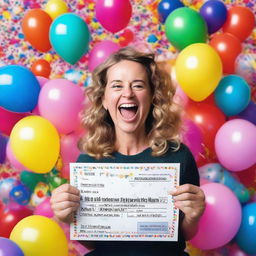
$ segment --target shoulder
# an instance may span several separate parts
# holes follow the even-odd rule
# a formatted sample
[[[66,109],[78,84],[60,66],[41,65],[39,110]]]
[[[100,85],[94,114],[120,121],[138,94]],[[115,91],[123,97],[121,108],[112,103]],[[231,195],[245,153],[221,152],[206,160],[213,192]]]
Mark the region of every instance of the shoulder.
[[[83,154],[85,153],[81,154],[80,154],[77,160],[75,161],[79,163],[84,163],[84,162],[88,163],[92,163],[96,162],[96,159],[92,157],[87,154]]]
[[[168,153],[172,153],[172,154],[174,153],[181,156],[186,157],[193,157],[193,156],[189,148],[185,144],[181,143],[180,144],[177,151],[177,145],[173,142],[169,142],[169,146],[167,154]]]

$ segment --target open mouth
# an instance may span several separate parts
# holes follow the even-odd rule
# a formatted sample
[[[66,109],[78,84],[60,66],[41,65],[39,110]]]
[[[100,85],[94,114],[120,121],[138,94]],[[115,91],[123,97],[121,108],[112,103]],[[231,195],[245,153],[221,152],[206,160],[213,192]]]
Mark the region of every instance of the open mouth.
[[[133,118],[136,115],[138,108],[137,104],[131,103],[133,104],[121,104],[118,108],[123,118],[128,120]]]

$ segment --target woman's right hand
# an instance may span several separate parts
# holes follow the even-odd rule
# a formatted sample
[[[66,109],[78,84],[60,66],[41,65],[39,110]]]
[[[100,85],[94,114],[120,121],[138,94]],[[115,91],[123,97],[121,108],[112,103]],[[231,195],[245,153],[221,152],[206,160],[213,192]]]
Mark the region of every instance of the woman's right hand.
[[[74,214],[74,212],[78,209],[80,202],[80,193],[78,189],[74,187],[69,184],[64,184],[52,191],[51,201],[50,199],[51,205],[51,207],[54,213],[58,220],[64,222],[68,223],[72,222]]]

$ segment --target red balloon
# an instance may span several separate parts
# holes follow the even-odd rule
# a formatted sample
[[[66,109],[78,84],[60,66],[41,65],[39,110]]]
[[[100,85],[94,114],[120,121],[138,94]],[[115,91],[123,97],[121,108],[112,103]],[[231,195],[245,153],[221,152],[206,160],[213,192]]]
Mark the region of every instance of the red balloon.
[[[4,134],[9,136],[14,125],[21,119],[29,115],[28,113],[21,113],[11,112],[4,109],[0,107],[0,132],[2,132]]]
[[[249,168],[245,170],[240,171],[235,173],[238,177],[242,184],[249,188],[256,188],[256,165],[254,165]]]
[[[5,212],[4,210],[0,216],[0,237],[4,237],[9,238],[9,236],[12,230],[17,223],[24,218],[28,216],[32,215],[33,211],[25,207],[21,207],[17,209],[7,209]]]
[[[237,56],[241,53],[242,49],[242,46],[240,41],[238,38],[231,34],[225,33],[221,34],[215,34],[212,38],[210,42],[210,44],[218,53],[221,59],[223,66],[223,72],[228,74],[232,74],[235,73],[235,63]]]
[[[244,41],[251,33],[254,27],[255,18],[253,13],[249,8],[241,6],[233,6],[235,7],[231,7],[228,11],[227,19],[225,23],[222,28],[223,32],[232,34],[238,38],[242,41]]]
[[[41,60],[38,60],[33,63],[31,67],[31,71],[33,72],[35,76],[42,76],[48,78],[49,78],[49,76],[51,72],[51,68],[49,62],[43,59],[39,59]]]
[[[210,151],[206,153],[211,157],[216,154],[215,153],[215,149],[214,144],[215,136],[219,128],[225,123],[226,119],[224,114],[214,105],[207,104],[205,103],[200,102],[198,103],[193,103],[189,104],[186,110],[186,113],[191,120],[199,127],[202,133],[203,139],[203,143],[206,148],[205,151]]]
[[[42,52],[46,52],[50,50],[51,49],[51,45],[49,39],[49,31],[52,20],[50,16],[44,11],[40,9],[32,9],[27,12],[24,17],[22,21],[22,29],[25,36],[25,39],[30,42],[31,45],[38,50]]]

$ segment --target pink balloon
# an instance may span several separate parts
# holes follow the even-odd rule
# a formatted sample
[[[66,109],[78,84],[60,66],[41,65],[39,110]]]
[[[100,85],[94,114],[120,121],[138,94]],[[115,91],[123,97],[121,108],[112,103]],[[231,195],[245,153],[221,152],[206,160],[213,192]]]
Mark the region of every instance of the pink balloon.
[[[11,132],[12,129],[17,122],[21,119],[29,115],[29,113],[19,113],[8,111],[1,107],[0,108],[0,132],[2,132],[4,134],[9,136]]]
[[[107,40],[103,41],[102,41],[96,44],[90,52],[89,54],[88,63],[88,67],[90,71],[91,72],[100,64],[106,60],[111,54],[119,50],[120,48],[121,47],[117,44],[111,41]]]
[[[59,133],[63,134],[67,134],[77,129],[80,123],[79,118],[79,113],[83,107],[83,99],[84,101],[83,90],[79,86],[67,80],[63,79],[55,79],[46,83],[41,90],[39,97],[38,104],[41,116],[47,119],[55,126]]]
[[[48,197],[44,200],[37,206],[36,207],[34,211],[34,215],[39,215],[44,216],[50,218],[54,216],[54,214],[51,207],[50,202],[50,197]]]
[[[226,168],[231,171],[240,171],[248,168],[256,163],[256,126],[250,122],[246,120],[240,119],[235,119],[226,122],[221,126],[216,135],[215,140],[215,148],[218,159],[221,164]]]
[[[6,154],[8,159],[12,167],[18,170],[27,170],[27,168],[22,165],[16,158],[14,155],[10,146],[10,142],[7,143]]]
[[[183,142],[188,146],[192,153],[196,161],[197,160],[198,160],[201,152],[202,154],[203,152],[202,142],[203,138],[200,130],[194,122],[188,119],[186,119],[183,126],[185,131],[184,130],[183,138]]]
[[[128,24],[130,20],[132,12],[132,8],[131,4],[129,0],[97,0],[96,3],[96,18],[105,29],[113,33],[117,32],[125,28]]]
[[[234,244],[228,248],[228,255],[231,256],[249,256],[244,252],[235,244]]]
[[[222,246],[228,243],[236,234],[240,226],[242,213],[241,206],[237,198],[233,192],[227,187],[221,184],[217,183],[209,183],[202,186],[201,187],[205,194],[206,200],[206,208],[201,218],[199,223],[199,227],[198,231],[196,235],[191,241],[192,245],[200,249],[205,250],[214,249]]]
[[[49,81],[50,80],[46,78],[41,76],[36,76],[37,79],[39,83],[41,88],[42,88],[45,83]]]
[[[67,179],[69,179],[69,163],[76,162],[77,159],[80,153],[79,149],[78,149],[77,145],[79,138],[80,137],[76,134],[71,134],[69,135],[64,136],[60,138],[61,147],[60,154],[61,154],[63,165],[61,172],[61,176]]]

